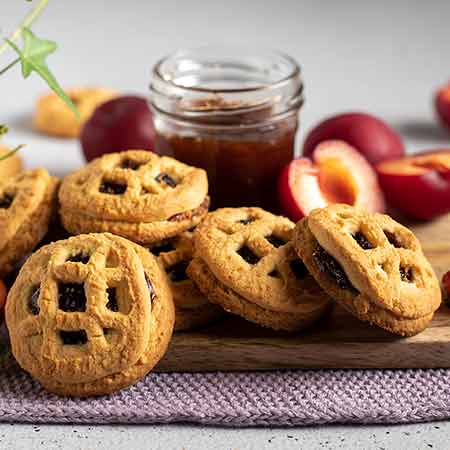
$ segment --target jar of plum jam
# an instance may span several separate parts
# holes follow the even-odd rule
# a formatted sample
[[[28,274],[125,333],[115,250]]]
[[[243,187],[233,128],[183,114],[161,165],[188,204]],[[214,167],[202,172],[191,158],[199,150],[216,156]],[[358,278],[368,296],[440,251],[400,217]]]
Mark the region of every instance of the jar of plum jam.
[[[208,175],[213,208],[229,206],[259,206],[273,211],[277,211],[277,178],[284,166],[290,162],[294,155],[295,137],[298,125],[298,113],[303,101],[303,87],[298,64],[290,57],[279,52],[229,47],[204,47],[199,49],[179,51],[163,59],[154,67],[150,91],[150,102],[153,113],[156,133],[156,149],[159,154],[171,156],[185,163],[205,169]]]

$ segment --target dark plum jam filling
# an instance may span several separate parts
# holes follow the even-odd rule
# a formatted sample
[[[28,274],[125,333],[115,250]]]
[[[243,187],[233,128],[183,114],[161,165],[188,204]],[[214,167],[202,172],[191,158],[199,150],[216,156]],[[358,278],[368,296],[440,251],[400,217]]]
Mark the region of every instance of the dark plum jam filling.
[[[101,185],[100,186],[99,191],[102,193],[112,195],[120,195],[124,193],[128,187],[125,185],[113,182],[103,181]]]
[[[89,262],[90,257],[91,256],[83,253],[79,253],[72,256],[67,259],[67,262],[79,263],[86,264]]]
[[[268,235],[270,236],[266,236],[265,238],[270,244],[276,248],[278,248],[286,244],[286,241],[274,235]]]
[[[114,312],[118,312],[119,311],[117,299],[117,289],[114,287],[108,287],[106,293],[107,291],[107,295],[108,301],[106,307],[110,310]]]
[[[253,265],[257,263],[260,259],[258,256],[254,254],[250,248],[245,245],[244,246],[240,248],[237,252],[246,262]]]
[[[13,195],[5,193],[0,199],[0,209],[9,209],[12,203],[13,203],[14,197]]]
[[[240,220],[236,223],[239,223],[245,225],[247,225],[255,221],[257,219],[253,217],[248,217],[248,218]]]
[[[146,281],[150,296],[150,299],[152,303],[156,298],[156,294],[153,285],[147,276],[146,277]]]
[[[142,163],[128,159],[126,159],[122,162],[121,167],[123,169],[138,170],[142,165]]]
[[[86,298],[83,284],[68,283],[64,284],[60,283],[58,287],[58,301],[59,309],[66,312],[84,312],[86,309]]]
[[[172,188],[175,188],[177,185],[176,181],[167,174],[165,173],[161,173],[154,179],[159,183],[163,183]]]
[[[39,286],[35,287],[34,287],[28,300],[28,307],[30,311],[33,315],[38,315],[40,310],[39,303],[39,301],[40,289]]]
[[[412,278],[413,278],[412,274],[412,270],[411,268],[407,269],[403,267],[400,267],[399,272],[400,270],[400,276],[402,281],[407,282],[412,282]]]
[[[312,257],[315,263],[321,272],[328,274],[336,283],[341,289],[354,290],[354,288],[351,284],[346,275],[340,264],[324,249],[319,245],[313,253]]]
[[[60,332],[60,336],[64,345],[82,345],[86,343],[88,339],[87,340],[87,335],[85,330],[69,331],[65,331],[61,330]]]
[[[362,232],[358,232],[351,236],[355,239],[355,240],[360,246],[362,248],[365,250],[373,249],[374,248],[372,245]]]

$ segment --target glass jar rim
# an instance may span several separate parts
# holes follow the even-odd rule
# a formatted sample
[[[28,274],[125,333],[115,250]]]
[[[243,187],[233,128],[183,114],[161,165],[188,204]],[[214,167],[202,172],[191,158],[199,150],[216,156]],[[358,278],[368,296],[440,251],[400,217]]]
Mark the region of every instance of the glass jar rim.
[[[189,49],[181,49],[166,55],[157,61],[152,71],[152,75],[161,82],[170,84],[175,88],[193,92],[215,94],[222,93],[227,94],[253,92],[268,90],[282,87],[282,85],[288,83],[293,79],[300,76],[301,70],[300,66],[292,57],[285,53],[277,50],[269,49],[254,48],[249,46],[245,47],[239,47],[230,45],[218,46],[209,45]],[[164,63],[172,59],[194,52],[199,52],[214,49],[224,49],[231,50],[236,49],[243,50],[253,50],[261,55],[264,53],[268,56],[279,58],[291,66],[291,71],[281,78],[273,82],[256,85],[251,87],[233,88],[212,88],[197,86],[190,86],[178,83],[171,78],[165,77],[161,69]]]
[[[199,121],[192,121],[190,118],[164,111],[158,108],[154,105],[150,104],[151,111],[154,115],[157,114],[163,116],[164,118],[179,126],[190,127],[207,132],[222,133],[227,133],[235,131],[236,133],[249,132],[262,129],[262,127],[269,128],[276,126],[276,124],[297,116],[298,108],[301,104],[290,109],[272,116],[264,121],[247,123],[233,123],[229,124],[221,123],[206,123]]]

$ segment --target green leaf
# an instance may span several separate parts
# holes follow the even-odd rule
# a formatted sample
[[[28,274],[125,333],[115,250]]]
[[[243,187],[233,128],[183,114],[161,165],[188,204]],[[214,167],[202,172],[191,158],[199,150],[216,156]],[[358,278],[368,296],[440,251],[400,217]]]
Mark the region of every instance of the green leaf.
[[[69,107],[78,118],[79,112],[74,104],[61,87],[51,72],[47,65],[46,58],[51,54],[55,52],[57,48],[57,44],[53,41],[40,39],[28,28],[23,28],[22,34],[24,42],[22,51],[12,40],[5,39],[9,46],[13,48],[20,58],[23,77],[27,79],[34,70],[48,85]]]
[[[7,134],[8,130],[8,129],[7,125],[1,124],[0,125],[0,140],[3,135]]]

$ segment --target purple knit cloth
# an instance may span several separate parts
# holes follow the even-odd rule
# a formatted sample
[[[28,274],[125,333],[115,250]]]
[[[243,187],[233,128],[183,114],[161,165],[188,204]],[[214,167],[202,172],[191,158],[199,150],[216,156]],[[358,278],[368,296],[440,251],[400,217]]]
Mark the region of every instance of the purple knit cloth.
[[[47,393],[14,363],[9,363],[0,372],[0,422],[56,423],[162,423],[185,422],[231,426],[286,426],[332,423],[403,423],[445,419],[450,417],[450,370],[319,370],[271,372],[195,373],[150,374],[137,385],[113,395],[91,399],[80,399],[61,398]]]

